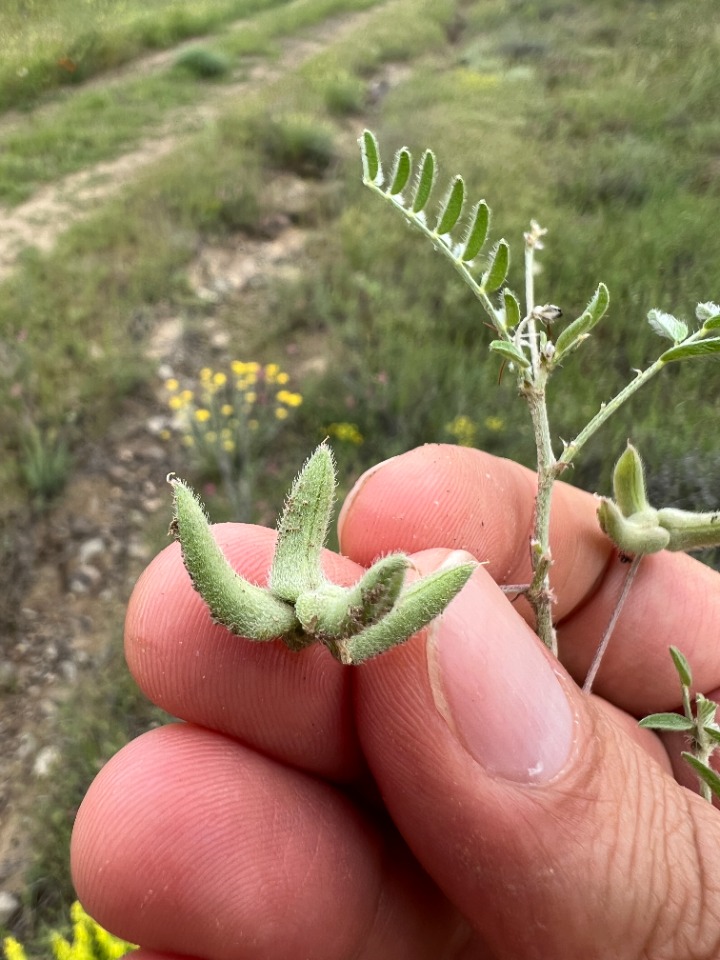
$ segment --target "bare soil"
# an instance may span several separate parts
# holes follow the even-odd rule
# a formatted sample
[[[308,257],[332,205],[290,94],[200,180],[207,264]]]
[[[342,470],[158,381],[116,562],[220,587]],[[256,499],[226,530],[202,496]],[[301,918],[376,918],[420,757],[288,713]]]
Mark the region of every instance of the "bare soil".
[[[67,489],[49,511],[18,511],[12,568],[8,573],[4,600],[0,597],[0,621],[7,620],[5,635],[0,637],[0,894],[20,898],[31,853],[25,818],[62,760],[56,727],[57,712],[83,673],[102,660],[110,645],[119,643],[123,612],[134,583],[153,553],[148,528],[158,541],[168,521],[169,504],[164,477],[176,465],[160,437],[162,401],[160,395],[128,399],[103,441],[90,443],[76,453],[76,468]],[[155,161],[181,146],[183,137],[213,120],[228,99],[248,94],[275,80],[333,41],[359,30],[369,12],[332,20],[314,29],[311,36],[293,38],[285,43],[278,61],[253,63],[247,78],[213,90],[213,99],[166,118],[158,133],[131,152],[42,188],[23,206],[1,212],[0,279],[9,275],[25,245],[48,251],[67,227],[85,217]],[[297,225],[297,208],[304,203],[304,181],[288,176],[277,179],[283,213],[264,237],[235,236],[222,246],[205,246],[189,268],[189,281],[199,296],[220,303],[232,298],[239,310],[257,287],[301,269],[307,231]],[[170,314],[156,316],[146,350],[161,370],[185,350],[181,320]],[[178,53],[176,49],[149,58],[132,69],[157,69]],[[311,347],[304,362],[317,368],[324,358]],[[212,335],[220,351],[228,339],[220,324]],[[382,79],[383,89],[398,79],[402,72],[391,71]],[[95,84],[115,82],[113,76],[91,81]],[[16,116],[2,122],[19,123]]]

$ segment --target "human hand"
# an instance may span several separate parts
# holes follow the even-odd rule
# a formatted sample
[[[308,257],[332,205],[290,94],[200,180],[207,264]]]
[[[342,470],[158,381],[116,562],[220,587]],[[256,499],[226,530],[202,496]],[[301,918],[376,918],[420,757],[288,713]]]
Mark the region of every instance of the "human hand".
[[[636,717],[678,705],[677,677],[666,649],[675,642],[689,658],[698,688],[716,700],[720,683],[720,597],[717,574],[682,554],[659,553],[644,559],[595,684],[599,696],[584,697],[578,687],[612,611],[625,571],[596,525],[594,497],[559,483],[554,494],[552,540],[561,660],[570,674],[552,659],[522,618],[530,614],[495,584],[528,582],[534,477],[513,463],[460,447],[426,446],[381,465],[360,480],[340,515],[343,558],[327,554],[327,572],[339,582],[351,583],[377,555],[396,549],[413,553],[421,573],[437,567],[456,548],[488,560],[439,620],[406,644],[357,668],[344,668],[318,646],[294,655],[281,645],[244,642],[212,623],[183,568],[177,543],[156,558],[138,583],[127,614],[126,643],[129,666],[147,696],[188,723],[154,730],[125,747],[99,774],[78,814],[71,851],[79,898],[102,925],[143,946],[137,960],[183,954],[213,960],[385,960],[575,960],[579,958],[706,960],[720,956],[720,888],[715,868],[720,831],[716,810],[676,782],[693,780],[678,757],[682,741],[637,728]],[[272,555],[275,534],[262,528],[221,525],[217,536],[230,561],[247,577],[262,579]]]

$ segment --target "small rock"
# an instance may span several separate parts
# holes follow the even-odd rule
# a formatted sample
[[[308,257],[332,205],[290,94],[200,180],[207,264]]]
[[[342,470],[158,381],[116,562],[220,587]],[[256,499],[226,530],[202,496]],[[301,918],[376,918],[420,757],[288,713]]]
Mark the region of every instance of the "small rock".
[[[77,568],[73,573],[70,579],[69,588],[71,593],[76,594],[87,594],[98,587],[102,579],[102,574],[96,567],[87,564]]]
[[[33,764],[33,772],[35,776],[42,778],[47,777],[60,759],[60,753],[57,747],[52,746],[48,746],[41,749],[37,755]]]
[[[20,908],[20,902],[14,895],[6,891],[0,891],[0,926],[4,926]]]

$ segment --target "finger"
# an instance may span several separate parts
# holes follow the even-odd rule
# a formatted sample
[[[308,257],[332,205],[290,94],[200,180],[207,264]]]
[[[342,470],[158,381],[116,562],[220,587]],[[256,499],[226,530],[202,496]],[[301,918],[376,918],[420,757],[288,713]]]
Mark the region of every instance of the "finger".
[[[676,784],[668,772],[630,737],[600,699],[584,697],[481,568],[430,631],[426,645],[421,637],[358,669],[357,712],[363,749],[394,821],[422,865],[485,938],[492,952],[503,960],[548,957],[558,960],[609,956],[617,960],[689,957],[710,960],[720,952],[720,888],[714,867],[720,836],[720,824],[711,806]]]
[[[365,567],[379,555],[396,550],[411,552],[433,547],[467,550],[483,563],[497,584],[528,584],[531,578],[530,541],[537,484],[536,474],[512,461],[498,458],[478,450],[452,445],[425,445],[381,464],[362,476],[349,495],[340,513],[339,530],[342,552]],[[550,577],[557,597],[556,617],[563,617],[585,599],[601,578],[613,548],[598,526],[594,497],[562,482],[555,486],[552,508],[551,540],[554,563]]]
[[[182,723],[156,730],[133,742],[110,761],[93,784],[78,813],[71,851],[74,883],[84,906],[104,927],[153,953],[190,955],[215,960],[291,960],[311,956],[313,960],[454,959],[468,943],[469,928],[410,860],[403,846],[388,844],[378,829],[335,788],[261,756],[228,737]]]
[[[377,555],[399,549],[413,551],[434,546],[467,550],[480,560],[498,584],[527,583],[530,578],[529,548],[537,483],[535,474],[513,462],[472,449],[446,445],[427,445],[379,465],[359,479],[340,513],[341,551],[365,566]],[[665,552],[644,558],[617,625],[595,687],[616,704],[636,714],[669,708],[678,702],[679,686],[667,650],[671,644],[680,645],[691,661],[699,690],[720,686],[720,581],[717,574],[683,554]],[[554,488],[551,513],[552,585],[557,601],[553,613],[559,628],[561,658],[578,681],[582,681],[614,609],[627,568],[597,524],[597,498],[559,481]],[[532,623],[532,613],[524,602],[515,607]]]
[[[336,780],[354,779],[364,767],[355,736],[350,701],[350,675],[318,644],[299,653],[290,652],[281,642],[257,643],[233,636],[224,628],[213,623],[205,603],[194,590],[182,562],[179,545],[174,543],[155,558],[139,581],[130,600],[125,629],[125,650],[129,667],[142,690],[154,702],[174,716],[233,736],[277,759]],[[235,524],[221,524],[213,527],[218,542],[233,567],[254,582],[265,584],[275,544],[275,533],[264,528]],[[328,574],[339,582],[353,582],[361,573],[356,565],[328,552],[325,557]]]

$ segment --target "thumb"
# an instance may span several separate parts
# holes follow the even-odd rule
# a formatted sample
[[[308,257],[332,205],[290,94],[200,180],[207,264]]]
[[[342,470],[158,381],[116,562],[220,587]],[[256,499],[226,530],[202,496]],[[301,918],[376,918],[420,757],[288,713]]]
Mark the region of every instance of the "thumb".
[[[673,780],[657,739],[609,704],[581,693],[482,568],[439,619],[420,637],[357,669],[358,728],[364,750],[392,818],[422,865],[474,926],[497,960],[570,960],[612,957],[616,960],[703,960],[720,956],[720,890],[716,867],[720,828],[716,810]],[[422,570],[438,558],[438,550],[416,558]]]

